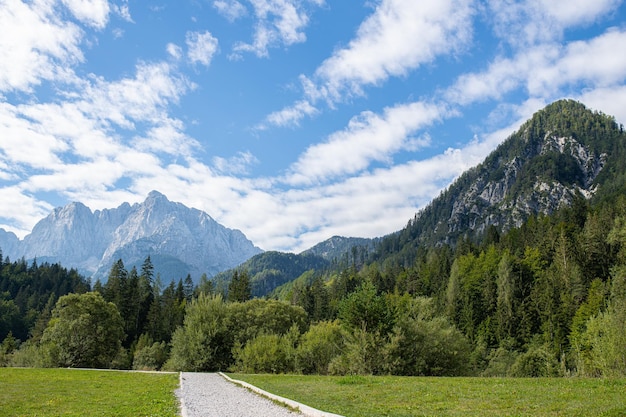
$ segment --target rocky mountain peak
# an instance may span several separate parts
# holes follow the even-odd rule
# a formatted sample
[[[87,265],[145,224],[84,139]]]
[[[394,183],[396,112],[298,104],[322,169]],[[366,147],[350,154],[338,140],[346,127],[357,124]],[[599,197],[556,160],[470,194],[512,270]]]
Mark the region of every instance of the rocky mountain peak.
[[[490,226],[505,230],[519,225],[530,216],[536,214],[549,214],[572,203],[577,198],[593,199],[602,190],[603,184],[610,176],[602,173],[614,171],[623,165],[626,134],[612,117],[588,109],[580,103],[570,100],[560,100],[539,111],[517,131],[508,138],[478,166],[469,170],[413,219],[400,235],[423,242],[454,242],[458,236],[480,234]]]
[[[11,239],[9,233],[0,233],[0,245],[5,256],[59,262],[68,267],[75,267],[88,276],[105,279],[113,262],[121,258],[128,267],[141,265],[149,254],[157,272],[161,272],[163,279],[178,279],[190,274],[197,280],[203,272],[210,276],[238,265],[261,251],[239,231],[226,228],[213,220],[207,213],[168,200],[166,196],[156,191],[151,191],[144,202],[132,205],[125,203],[114,209],[92,211],[81,203],[75,202],[55,209],[44,219],[37,223],[32,232],[21,241]]]

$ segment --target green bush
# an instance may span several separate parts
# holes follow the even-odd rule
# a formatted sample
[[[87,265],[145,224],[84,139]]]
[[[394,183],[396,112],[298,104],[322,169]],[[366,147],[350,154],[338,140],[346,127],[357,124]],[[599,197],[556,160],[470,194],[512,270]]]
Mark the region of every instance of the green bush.
[[[470,352],[470,345],[464,335],[443,317],[437,317],[427,320],[405,317],[398,322],[388,344],[385,348],[386,360],[386,370],[394,375],[421,376],[447,376],[467,374],[469,370]]]
[[[243,347],[234,349],[234,354],[236,361],[235,370],[246,373],[283,373],[294,372],[296,369],[296,364],[295,345],[299,336],[297,327],[293,327],[291,331],[285,335],[270,334],[260,335],[250,341]]]
[[[510,370],[517,358],[519,354],[511,349],[502,346],[490,352],[488,359],[488,364],[485,370],[481,374],[481,376],[490,377],[504,377],[510,375]]]
[[[207,371],[225,370],[231,363],[232,336],[226,324],[227,316],[227,308],[221,296],[208,296],[202,293],[188,305],[183,326],[178,328],[173,334],[171,343],[172,347],[171,356],[165,366],[167,370],[181,370],[198,372]]]
[[[329,373],[332,375],[374,375],[383,373],[385,367],[383,353],[383,348],[385,341],[383,336],[379,332],[374,333],[368,332],[363,329],[355,329],[346,335],[345,346],[342,354],[333,358],[329,365]]]
[[[546,345],[532,346],[525,352],[519,355],[511,366],[509,374],[514,377],[552,377],[559,376],[560,370],[559,363]]]
[[[298,366],[299,364],[299,371],[308,374],[316,374],[327,375],[329,372],[329,366],[332,360],[341,354],[344,348],[345,331],[338,321],[332,322],[321,322],[310,327],[308,331],[301,337],[300,343],[296,351]]]
[[[168,358],[169,352],[168,345],[164,342],[153,342],[148,335],[144,334],[140,337],[135,349],[132,368],[136,370],[157,371],[161,369]]]

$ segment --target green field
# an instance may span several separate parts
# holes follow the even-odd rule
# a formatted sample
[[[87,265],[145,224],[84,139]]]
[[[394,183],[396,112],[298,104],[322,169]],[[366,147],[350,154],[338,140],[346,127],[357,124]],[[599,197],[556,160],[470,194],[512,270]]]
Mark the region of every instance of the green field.
[[[350,417],[411,416],[609,416],[626,416],[626,379],[545,378],[535,379],[517,378],[445,378],[399,377],[339,377],[230,374],[232,378],[244,381],[277,395],[292,399],[316,408]]]
[[[40,369],[0,368],[0,416],[116,416],[120,417],[163,416],[178,416],[178,402],[174,393],[179,381],[177,374],[132,373],[128,372],[61,369]]]

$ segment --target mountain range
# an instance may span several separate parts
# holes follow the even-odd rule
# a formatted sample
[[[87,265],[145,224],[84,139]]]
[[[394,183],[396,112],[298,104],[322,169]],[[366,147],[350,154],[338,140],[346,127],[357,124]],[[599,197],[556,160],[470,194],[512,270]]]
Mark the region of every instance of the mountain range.
[[[554,214],[557,210],[577,204],[593,204],[626,193],[626,131],[613,117],[586,108],[583,104],[573,100],[559,100],[537,112],[515,132],[504,141],[480,164],[464,173],[411,219],[403,229],[380,238],[357,240],[334,237],[302,253],[288,258],[269,253],[258,254],[241,266],[249,270],[254,292],[258,295],[270,293],[278,286],[296,280],[304,271],[297,267],[311,262],[314,255],[323,269],[333,268],[329,261],[344,259],[337,263],[337,268],[374,262],[407,266],[415,262],[417,252],[420,248],[444,245],[455,247],[460,239],[479,240],[490,233],[496,235],[521,225],[532,216]],[[228,271],[220,275],[226,277],[232,272]]]
[[[170,201],[161,193],[152,190],[143,203],[132,205],[125,203],[114,209],[97,210],[93,212],[82,203],[76,202],[54,209],[48,216],[37,223],[30,234],[20,240],[13,234],[0,229],[0,246],[4,256],[13,259],[35,259],[39,262],[60,263],[65,266],[74,268],[89,278],[106,280],[112,263],[121,258],[128,269],[140,266],[149,255],[155,270],[168,280],[184,278],[189,273],[196,282],[203,273],[212,276],[221,271],[236,266],[262,251],[246,238],[242,232],[226,228],[218,223],[205,212]]]
[[[228,229],[218,224],[207,213],[172,202],[156,191],[151,192],[143,203],[132,205],[126,203],[117,208],[93,212],[81,203],[73,203],[55,210],[35,226],[31,234],[20,240],[13,234],[0,229],[0,246],[5,256],[59,262],[95,278],[105,278],[113,261],[121,258],[127,266],[139,266],[149,254],[157,272],[179,278],[189,273],[196,279],[203,273],[227,281],[234,267],[245,268],[250,274],[255,295],[263,295],[311,270],[324,270],[340,264],[391,261],[405,264],[413,261],[418,247],[426,245],[455,245],[459,239],[478,239],[488,233],[499,233],[519,226],[532,215],[547,215],[581,201],[588,203],[626,193],[626,133],[613,117],[587,109],[583,104],[572,100],[560,100],[539,111],[510,136],[480,164],[464,173],[427,206],[415,215],[402,230],[377,239],[360,239],[335,236],[300,254],[265,252],[253,245],[240,231]]]

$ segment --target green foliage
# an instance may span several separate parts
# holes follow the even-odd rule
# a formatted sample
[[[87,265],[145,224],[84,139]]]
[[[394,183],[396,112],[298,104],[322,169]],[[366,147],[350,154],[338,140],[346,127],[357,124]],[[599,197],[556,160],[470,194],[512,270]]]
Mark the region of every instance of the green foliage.
[[[169,357],[169,346],[164,342],[154,342],[147,334],[143,334],[139,338],[134,352],[133,359],[132,369],[137,370],[152,371],[156,371],[160,370]]]
[[[11,355],[19,346],[19,342],[10,332],[0,345],[0,367],[7,366]]]
[[[626,266],[619,266],[614,269],[611,290],[611,296],[608,308],[587,320],[584,331],[576,333],[574,349],[579,375],[604,376],[626,376]]]
[[[7,366],[12,367],[35,368],[48,368],[57,366],[52,357],[50,346],[43,346],[30,340],[28,340],[20,345],[19,349],[15,350],[8,358]]]
[[[509,370],[510,376],[519,377],[552,377],[559,376],[560,366],[547,346],[543,345],[533,345],[525,352],[517,356],[514,361]]]
[[[377,290],[371,282],[367,281],[360,287],[340,302],[339,309],[339,317],[343,324],[353,329],[360,329],[371,332],[380,332],[387,333],[393,326],[393,317],[384,297],[377,294]]]
[[[235,302],[244,302],[251,299],[251,285],[248,273],[244,270],[240,272],[235,270],[232,277],[228,287],[228,301]]]
[[[484,370],[480,374],[485,377],[503,377],[511,375],[511,369],[514,363],[516,363],[519,353],[510,349],[510,347],[501,346],[491,351],[487,359],[488,363]],[[509,343],[504,343],[503,345],[511,344]]]
[[[83,293],[89,291],[89,283],[75,270],[67,270],[60,265],[47,263],[39,264],[34,260],[30,266],[23,260],[13,262],[0,256],[0,340],[4,339],[10,332],[19,340],[25,341],[33,330],[40,315],[45,312],[47,306],[53,306],[58,298],[69,293]]]
[[[295,324],[302,334],[306,329],[307,323],[307,319],[305,311],[300,307],[291,305],[285,302],[274,300],[253,299],[247,302],[241,303],[229,303],[227,307],[228,311],[228,326],[232,334],[234,342],[244,346],[249,341],[262,334],[272,334],[283,335],[289,332]]]
[[[296,325],[291,331],[284,335],[272,334],[262,334],[251,340],[242,348],[235,348],[234,353],[236,361],[234,369],[246,373],[282,373],[293,372],[297,369],[296,356],[296,346],[300,334]]]
[[[83,294],[72,294],[61,297],[52,312],[52,317],[41,340],[41,345],[50,348],[54,365],[64,367],[107,368],[120,349],[123,332],[123,323],[119,312],[113,303],[107,303],[99,293],[90,292]]]
[[[225,370],[231,362],[231,348],[233,344],[232,335],[227,326],[227,318],[228,314],[227,307],[220,295],[212,296],[200,294],[198,298],[193,300],[187,308],[183,326],[178,328],[173,334],[171,356],[165,368],[169,370],[182,370],[195,372]]]
[[[385,349],[385,367],[388,372],[395,375],[445,376],[462,375],[468,373],[470,346],[467,338],[443,317],[434,315],[432,299],[420,298],[411,300],[405,310],[401,312]]]
[[[330,292],[328,287],[321,277],[317,277],[309,284],[302,284],[302,282],[297,282],[294,284],[289,298],[293,304],[300,306],[305,310],[310,321],[315,322],[330,319],[333,315],[332,309],[330,303]],[[309,274],[305,273],[302,277],[306,279]]]
[[[285,253],[274,251],[267,251],[253,257],[234,270],[225,271],[216,275],[213,279],[218,282],[222,281],[229,282],[234,275],[235,271],[245,270],[249,276],[252,296],[260,297],[269,294],[275,289],[288,282],[292,281],[307,271],[312,270],[323,270],[329,265],[329,261],[319,256],[312,254],[299,254]]]
[[[307,374],[314,374],[327,375],[329,372],[329,367],[334,358],[338,357],[343,352],[346,335],[346,331],[338,321],[329,322],[323,321],[311,326],[307,332],[302,335],[296,352],[298,367],[298,371]]]
[[[330,363],[328,368],[331,375],[375,375],[385,373],[384,350],[385,338],[380,332],[369,332],[361,328],[355,328],[350,331],[345,339],[345,344],[342,354],[333,358]]]

